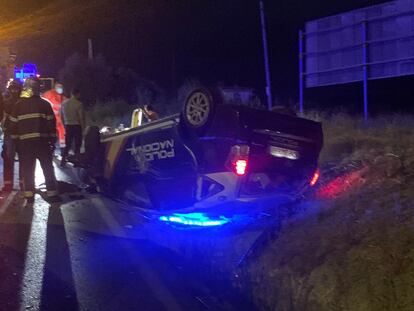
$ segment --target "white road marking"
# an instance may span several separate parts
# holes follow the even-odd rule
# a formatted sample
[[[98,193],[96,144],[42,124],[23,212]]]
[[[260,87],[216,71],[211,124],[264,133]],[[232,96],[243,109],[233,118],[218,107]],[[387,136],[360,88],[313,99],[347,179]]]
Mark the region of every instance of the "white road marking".
[[[123,245],[127,251],[138,265],[139,269],[138,274],[142,276],[143,280],[154,294],[155,297],[165,306],[166,310],[176,311],[183,310],[171,292],[163,283],[158,273],[151,268],[143,257],[141,253],[132,247],[125,245]],[[112,236],[120,236],[127,237],[129,234],[124,228],[116,219],[107,206],[98,198],[89,200],[94,207],[95,212],[99,215],[99,221],[101,221],[106,225],[108,232],[110,232]],[[83,284],[80,282],[86,282],[86,279],[75,278],[75,286],[77,290],[79,297],[80,308],[83,300],[79,295],[87,295],[87,293],[78,291],[78,289],[87,288],[87,284]],[[70,213],[70,209],[62,209],[62,212],[65,222],[70,221],[71,215],[67,215]],[[75,247],[76,243],[71,243],[68,240],[69,248]],[[74,250],[69,250],[71,254],[77,252]],[[74,275],[78,275],[78,273],[74,273]],[[74,266],[73,269],[77,269]]]
[[[22,281],[22,288],[20,294],[20,310],[40,310],[41,298],[46,256],[48,219],[49,217],[49,205],[39,197],[36,197],[36,201],[33,207],[33,216],[27,248],[24,273]],[[139,269],[138,273],[157,299],[165,306],[166,310],[178,311],[183,310],[171,291],[164,285],[160,276],[146,261],[138,251],[132,247],[123,244],[124,247],[138,265]],[[129,234],[113,215],[110,208],[98,198],[88,199],[103,224],[107,227],[105,231],[114,236],[128,237]],[[86,297],[87,293],[77,290],[88,288],[81,283],[87,281],[81,278],[75,278],[74,283],[78,297],[79,306],[82,307],[82,302]],[[63,208],[62,214],[66,231],[66,225],[72,226],[72,223],[66,224],[73,217],[71,209]],[[12,196],[10,195],[0,210],[0,215],[6,211],[16,194],[14,192]],[[69,253],[73,262],[72,256],[76,243],[71,243],[70,238],[70,234],[67,234],[69,249]],[[43,181],[41,170],[37,166],[36,173],[36,180],[37,184]],[[58,174],[70,175],[68,173],[57,168]],[[73,265],[72,269],[76,269]]]
[[[21,303],[20,310],[27,310],[30,306],[30,310],[39,310],[40,308],[42,286],[43,282],[44,268],[46,256],[46,251],[47,233],[49,209],[48,205],[39,198],[37,199],[33,207],[33,216],[26,254],[24,274],[22,282],[23,286],[20,294],[21,296]]]

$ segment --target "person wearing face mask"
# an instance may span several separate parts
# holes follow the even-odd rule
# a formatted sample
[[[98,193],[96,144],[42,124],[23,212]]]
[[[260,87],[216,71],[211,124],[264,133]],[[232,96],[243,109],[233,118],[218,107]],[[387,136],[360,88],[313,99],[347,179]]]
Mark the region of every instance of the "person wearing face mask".
[[[11,137],[10,132],[10,121],[9,117],[13,110],[15,105],[17,105],[20,98],[20,95],[22,90],[22,86],[18,80],[12,80],[7,87],[7,91],[5,95],[3,106],[3,115],[1,123],[3,129],[4,135],[2,153],[4,169],[3,170],[3,174],[4,186],[2,190],[4,192],[10,192],[13,190],[14,178],[14,166],[16,151],[16,147]],[[22,172],[19,165],[19,175],[20,189],[24,188],[23,187],[23,183]]]
[[[54,89],[52,89],[43,93],[42,98],[49,101],[55,114],[56,120],[56,130],[57,128],[59,147],[63,148],[65,144],[65,129],[61,119],[60,110],[62,102],[68,99],[68,98],[64,96],[64,88],[62,83],[56,81]]]

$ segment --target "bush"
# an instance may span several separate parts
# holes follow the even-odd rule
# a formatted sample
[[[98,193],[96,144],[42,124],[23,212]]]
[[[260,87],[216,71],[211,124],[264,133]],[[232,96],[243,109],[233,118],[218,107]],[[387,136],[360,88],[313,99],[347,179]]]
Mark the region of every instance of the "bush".
[[[145,105],[152,105],[157,112],[162,116],[167,115],[168,108],[167,107],[168,103],[165,94],[164,90],[160,87],[154,82],[143,78],[138,78],[133,89],[135,96],[134,100],[141,108]]]
[[[361,118],[353,117],[343,114],[339,114],[328,117],[321,117],[324,131],[324,148],[321,154],[321,163],[336,161],[347,162],[357,160],[365,160],[376,155],[389,152],[401,155],[406,153],[406,147],[414,144],[413,136],[411,135],[414,124],[414,120],[413,116],[395,115],[382,116],[370,119],[366,122]]]
[[[131,118],[133,110],[139,106],[130,105],[126,102],[121,100],[113,100],[105,102],[98,102],[94,105],[86,110],[87,125],[96,125],[100,127],[104,126],[117,127],[122,123],[126,127],[130,127]]]
[[[117,126],[121,123],[128,127],[131,120],[132,111],[147,104],[151,105],[163,116],[170,114],[174,109],[170,109],[164,90],[155,83],[140,76],[133,69],[123,68],[119,68],[113,69],[108,65],[103,57],[99,56],[91,60],[80,54],[74,54],[66,60],[64,68],[60,71],[59,76],[60,81],[64,84],[67,95],[73,87],[79,87],[81,94],[81,100],[87,109],[87,119],[89,124],[101,126]]]
[[[91,106],[98,100],[103,100],[111,97],[112,84],[111,69],[107,64],[105,60],[101,55],[91,60],[79,54],[74,54],[66,60],[64,68],[59,73],[59,80],[64,84],[66,93],[69,94],[72,88],[76,87],[80,88],[82,100],[86,106]]]

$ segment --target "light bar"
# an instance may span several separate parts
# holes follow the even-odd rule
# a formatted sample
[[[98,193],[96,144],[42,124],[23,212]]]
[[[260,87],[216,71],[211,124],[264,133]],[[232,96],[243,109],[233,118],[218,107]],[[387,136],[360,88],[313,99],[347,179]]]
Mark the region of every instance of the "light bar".
[[[197,213],[181,214],[175,213],[169,216],[160,216],[158,220],[165,222],[169,222],[183,225],[188,226],[194,226],[207,227],[218,226],[223,225],[229,222],[229,219],[223,216],[215,217],[216,218],[211,218],[203,213]]]

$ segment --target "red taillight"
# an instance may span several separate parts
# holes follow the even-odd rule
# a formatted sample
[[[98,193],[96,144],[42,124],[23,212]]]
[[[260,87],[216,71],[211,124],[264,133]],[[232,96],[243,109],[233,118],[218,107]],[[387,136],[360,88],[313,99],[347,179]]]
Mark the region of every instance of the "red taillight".
[[[239,176],[242,176],[246,174],[247,167],[248,161],[246,160],[240,159],[236,161],[235,161],[233,165],[234,165],[234,169],[235,173]]]
[[[311,180],[310,181],[310,186],[314,186],[317,182],[320,176],[320,171],[318,168],[314,173],[314,174]]]
[[[248,161],[250,149],[248,145],[235,145],[231,147],[226,164],[226,167],[231,170],[238,176],[242,176],[246,175],[248,166]]]

